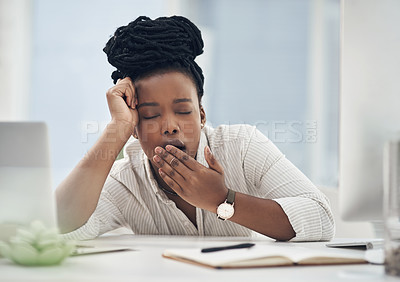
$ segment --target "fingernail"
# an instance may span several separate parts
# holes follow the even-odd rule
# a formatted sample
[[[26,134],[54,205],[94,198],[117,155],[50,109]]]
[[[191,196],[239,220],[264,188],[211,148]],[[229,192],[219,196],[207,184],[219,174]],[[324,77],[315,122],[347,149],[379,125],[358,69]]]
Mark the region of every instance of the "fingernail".
[[[169,151],[173,148],[172,147],[171,145],[167,145],[166,148],[167,151]]]
[[[159,168],[159,173],[161,177],[164,177],[165,175],[165,173],[160,169]]]
[[[210,155],[212,154],[210,149],[208,145],[206,148],[207,153]]]
[[[158,163],[159,162],[161,161],[161,158],[157,155],[156,154],[153,158],[154,161]]]
[[[156,147],[155,150],[155,152],[159,154],[162,153],[162,148],[160,147]]]

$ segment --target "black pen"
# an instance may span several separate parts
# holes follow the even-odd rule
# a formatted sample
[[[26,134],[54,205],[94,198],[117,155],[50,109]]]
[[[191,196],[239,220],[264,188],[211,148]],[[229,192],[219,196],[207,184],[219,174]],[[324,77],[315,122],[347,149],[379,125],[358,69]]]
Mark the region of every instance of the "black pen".
[[[250,248],[252,247],[256,244],[250,243],[244,243],[240,244],[221,247],[217,247],[205,248],[200,251],[203,253],[215,252],[220,251],[233,249]]]

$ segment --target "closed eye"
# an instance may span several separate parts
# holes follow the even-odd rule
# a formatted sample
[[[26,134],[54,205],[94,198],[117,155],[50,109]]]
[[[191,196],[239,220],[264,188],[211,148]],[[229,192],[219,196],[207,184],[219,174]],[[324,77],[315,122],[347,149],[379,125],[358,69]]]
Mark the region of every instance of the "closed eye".
[[[143,116],[143,118],[147,120],[148,119],[153,119],[160,116],[161,115],[156,115],[147,117]]]
[[[192,111],[189,111],[185,112],[176,112],[179,114],[188,114],[192,113]]]

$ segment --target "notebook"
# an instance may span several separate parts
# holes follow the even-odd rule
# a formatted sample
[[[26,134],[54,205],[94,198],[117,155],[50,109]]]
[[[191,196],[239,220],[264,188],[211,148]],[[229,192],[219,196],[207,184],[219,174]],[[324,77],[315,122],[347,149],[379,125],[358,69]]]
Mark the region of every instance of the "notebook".
[[[263,267],[283,266],[306,265],[350,264],[367,263],[364,257],[364,252],[344,250],[322,249],[315,249],[303,247],[278,245],[257,245],[251,248],[239,249],[233,249],[214,252],[201,252],[201,249],[196,248],[168,249],[163,252],[163,257],[197,265],[215,268],[240,268]]]
[[[46,124],[42,122],[0,122],[0,240],[6,240],[15,233],[16,227],[28,224],[34,220],[39,220],[49,227],[56,227],[55,202],[52,191],[48,130]]]

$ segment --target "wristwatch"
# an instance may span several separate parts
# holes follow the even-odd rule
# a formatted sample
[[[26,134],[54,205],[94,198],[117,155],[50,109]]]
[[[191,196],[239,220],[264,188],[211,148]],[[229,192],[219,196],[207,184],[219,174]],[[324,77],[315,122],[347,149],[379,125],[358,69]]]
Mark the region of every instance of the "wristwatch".
[[[230,189],[228,189],[228,192],[226,200],[217,207],[217,218],[225,221],[226,220],[230,218],[234,215],[234,206],[235,194],[236,192]]]

